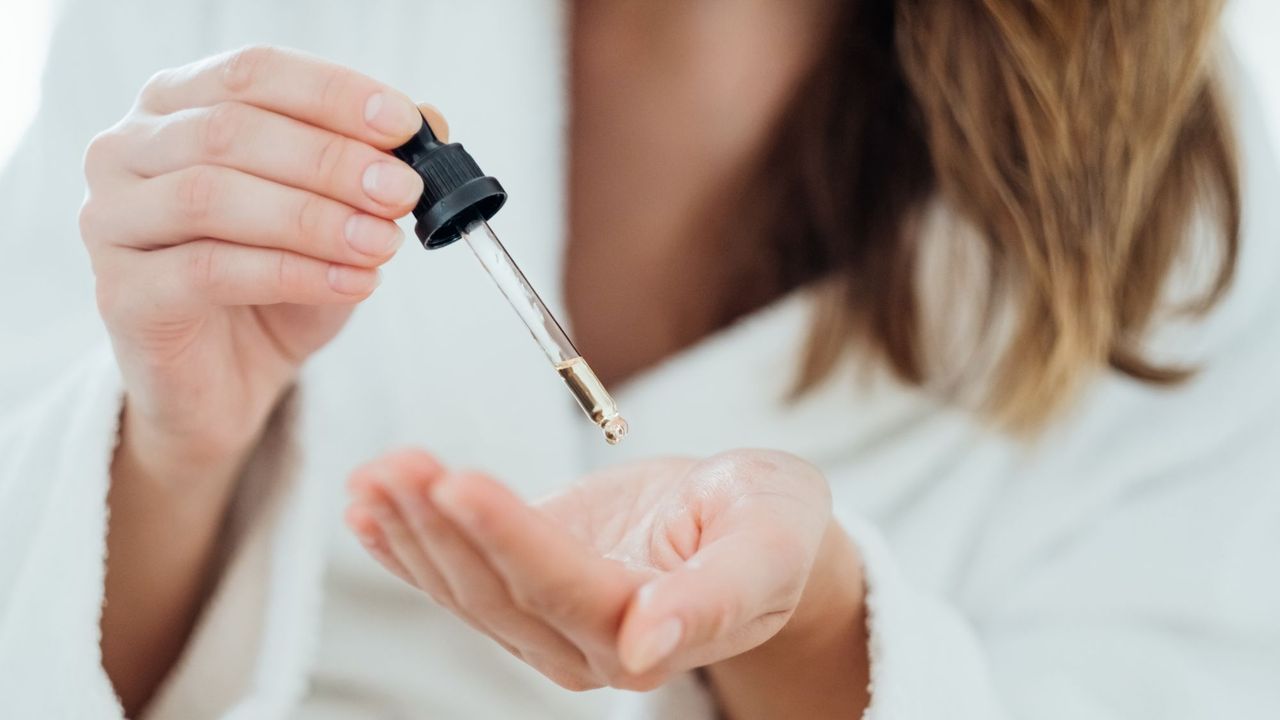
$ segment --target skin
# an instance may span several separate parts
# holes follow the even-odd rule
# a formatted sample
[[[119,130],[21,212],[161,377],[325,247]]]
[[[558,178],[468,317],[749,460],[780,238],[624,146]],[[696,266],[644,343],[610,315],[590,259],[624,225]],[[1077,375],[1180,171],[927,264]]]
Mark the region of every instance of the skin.
[[[251,48],[156,74],[123,121],[94,139],[85,156],[89,192],[79,220],[96,276],[98,301],[126,386],[121,439],[112,464],[106,598],[102,621],[102,661],[130,715],[140,710],[177,657],[213,580],[217,538],[239,471],[281,394],[293,382],[303,361],[340,331],[355,304],[369,296],[378,283],[377,267],[390,258],[403,238],[392,220],[407,213],[422,189],[414,171],[381,151],[399,145],[421,126],[421,114],[398,92],[344,68],[280,49]]]
[[[390,221],[407,213],[422,189],[416,174],[383,152],[406,140],[422,122],[410,99],[368,77],[291,51],[254,47],[160,73],[144,89],[129,116],[94,140],[85,158],[90,191],[80,221],[97,277],[99,305],[125,380],[121,442],[113,459],[102,659],[129,715],[139,714],[176,660],[216,578],[220,531],[241,469],[276,404],[308,357],[335,336],[402,239]],[[455,473],[421,451],[390,455],[355,473],[349,522],[379,561],[565,687],[654,688],[676,671],[701,666],[728,718],[851,717],[865,708],[867,668],[862,579],[856,550],[832,520],[826,482],[812,465],[782,453],[747,449],[703,460],[667,459],[614,468],[583,479],[570,491],[532,507],[481,473]],[[732,207],[713,188],[732,189],[811,56],[822,14],[810,3],[588,3],[574,18],[575,100],[567,290],[580,344],[609,382],[623,378],[712,332],[704,294],[681,289],[725,286],[703,229]],[[618,302],[606,309],[591,301],[602,283],[669,304]],[[442,119],[429,107],[424,109],[437,135],[448,136]],[[606,78],[625,69],[628,82],[609,84]]]
[[[726,718],[856,718],[868,702],[862,577],[856,552],[831,516],[829,486],[816,468],[790,454],[759,450],[734,450],[700,461],[672,457],[612,467],[585,477],[569,489],[532,506],[483,473],[450,470],[425,452],[410,450],[392,454],[356,470],[348,484],[354,498],[345,519],[370,553],[388,569],[563,687],[577,691],[607,686],[636,690],[655,689],[676,672],[705,667]]]
[[[754,286],[728,274],[725,245],[739,238],[715,236],[716,229],[734,218],[758,150],[770,142],[773,123],[782,115],[795,85],[819,57],[831,0],[748,0],[697,2],[682,0],[623,0],[576,3],[572,15],[572,113],[569,167],[568,249],[565,259],[565,295],[577,345],[602,380],[612,385],[700,340],[725,322],[710,304],[727,286],[746,310],[774,299],[752,291]]]

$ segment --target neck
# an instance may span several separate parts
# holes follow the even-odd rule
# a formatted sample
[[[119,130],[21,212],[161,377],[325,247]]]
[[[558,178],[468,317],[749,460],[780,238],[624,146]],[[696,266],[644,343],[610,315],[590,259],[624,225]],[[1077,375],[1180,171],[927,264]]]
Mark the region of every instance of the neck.
[[[615,382],[691,344],[734,318],[723,313],[727,296],[751,294],[735,275],[733,253],[749,252],[750,238],[725,236],[753,162],[798,79],[816,60],[819,0],[793,3],[576,2],[571,25],[571,130],[569,235],[565,290],[577,343],[606,382]],[[734,308],[748,309],[773,299],[732,297]]]

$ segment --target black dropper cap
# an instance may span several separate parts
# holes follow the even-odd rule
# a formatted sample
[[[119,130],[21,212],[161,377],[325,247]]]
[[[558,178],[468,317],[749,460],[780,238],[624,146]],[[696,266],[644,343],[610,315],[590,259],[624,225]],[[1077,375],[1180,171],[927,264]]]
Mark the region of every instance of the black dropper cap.
[[[410,165],[424,180],[423,193],[413,212],[416,219],[415,234],[427,249],[441,248],[459,239],[466,225],[478,219],[489,220],[505,203],[508,194],[494,177],[485,175],[461,144],[440,142],[424,119],[421,129],[408,142],[392,151],[393,155]]]

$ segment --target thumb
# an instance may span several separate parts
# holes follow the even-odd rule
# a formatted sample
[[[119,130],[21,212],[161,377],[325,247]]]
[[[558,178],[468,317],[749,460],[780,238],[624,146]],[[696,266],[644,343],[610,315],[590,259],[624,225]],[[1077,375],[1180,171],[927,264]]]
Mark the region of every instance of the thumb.
[[[618,638],[619,660],[633,674],[642,674],[674,656],[679,649],[694,650],[721,640],[738,645],[732,655],[761,643],[783,625],[798,601],[812,561],[800,542],[780,534],[744,533],[721,537],[697,552],[684,565],[647,583],[637,591],[623,619]]]

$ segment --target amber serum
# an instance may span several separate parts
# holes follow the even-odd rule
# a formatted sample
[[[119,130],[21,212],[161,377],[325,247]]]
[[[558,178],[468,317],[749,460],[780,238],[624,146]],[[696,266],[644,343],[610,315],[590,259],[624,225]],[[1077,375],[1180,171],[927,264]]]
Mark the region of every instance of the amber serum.
[[[605,439],[609,444],[618,444],[627,433],[629,427],[620,414],[615,402],[588,364],[580,354],[484,220],[476,220],[462,229],[462,236],[520,317],[533,337],[552,363],[586,415],[603,431]]]

